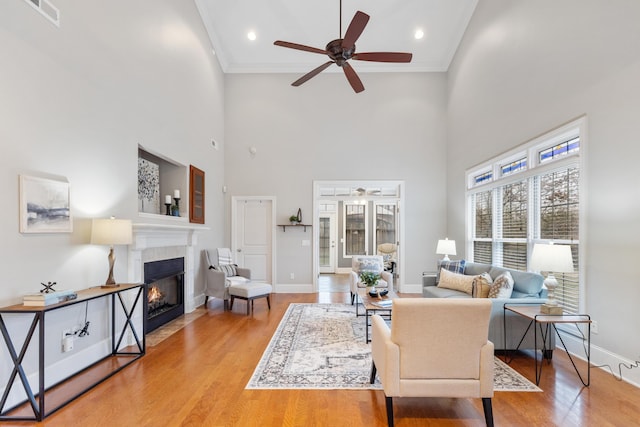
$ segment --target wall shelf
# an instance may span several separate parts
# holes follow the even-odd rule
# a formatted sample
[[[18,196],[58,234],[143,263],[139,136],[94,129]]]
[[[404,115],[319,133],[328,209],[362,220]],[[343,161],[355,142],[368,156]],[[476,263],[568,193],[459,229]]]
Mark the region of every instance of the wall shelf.
[[[279,224],[278,227],[282,227],[284,233],[285,232],[287,227],[294,228],[303,227],[304,232],[306,232],[306,228],[308,227],[312,227],[312,225],[310,224]]]

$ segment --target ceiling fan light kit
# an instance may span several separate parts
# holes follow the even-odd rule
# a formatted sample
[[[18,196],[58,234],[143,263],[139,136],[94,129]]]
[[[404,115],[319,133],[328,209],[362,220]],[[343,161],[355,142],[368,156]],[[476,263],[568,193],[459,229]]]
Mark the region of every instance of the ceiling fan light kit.
[[[339,38],[331,41],[327,44],[324,50],[317,48],[299,44],[278,40],[274,42],[274,45],[313,53],[324,54],[328,56],[331,60],[319,66],[292,83],[292,86],[299,86],[311,79],[330,66],[330,65],[335,64],[341,67],[350,85],[356,93],[362,92],[365,88],[356,72],[347,61],[351,59],[356,60],[380,62],[403,63],[411,62],[412,57],[412,53],[394,52],[378,52],[356,53],[356,47],[355,43],[362,33],[368,22],[370,17],[365,12],[357,11],[352,20],[343,38]],[[341,9],[340,11],[340,22],[341,20]]]

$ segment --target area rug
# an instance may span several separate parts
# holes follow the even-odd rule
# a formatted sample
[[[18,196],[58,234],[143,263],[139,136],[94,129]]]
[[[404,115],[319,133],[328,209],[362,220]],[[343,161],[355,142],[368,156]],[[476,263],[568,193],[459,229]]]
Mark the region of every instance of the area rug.
[[[370,344],[365,343],[365,318],[355,316],[355,307],[347,304],[314,304],[292,303],[288,308],[246,387],[248,389],[382,389],[378,379],[374,385],[369,383],[371,364]],[[541,391],[540,389],[500,360],[496,358],[494,391]]]

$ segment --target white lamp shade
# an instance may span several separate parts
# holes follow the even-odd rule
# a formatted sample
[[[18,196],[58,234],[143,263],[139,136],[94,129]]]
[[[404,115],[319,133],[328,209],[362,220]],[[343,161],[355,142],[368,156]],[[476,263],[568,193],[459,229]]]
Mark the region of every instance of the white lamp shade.
[[[535,244],[533,250],[530,262],[530,268],[537,271],[558,272],[573,272],[574,270],[571,247],[567,245],[543,244]]]
[[[456,249],[455,240],[452,240],[447,239],[443,240],[439,240],[437,246],[436,250],[436,254],[445,255],[456,255]]]
[[[132,243],[132,224],[131,220],[121,219],[93,219],[92,226],[91,243],[101,245],[127,245]]]

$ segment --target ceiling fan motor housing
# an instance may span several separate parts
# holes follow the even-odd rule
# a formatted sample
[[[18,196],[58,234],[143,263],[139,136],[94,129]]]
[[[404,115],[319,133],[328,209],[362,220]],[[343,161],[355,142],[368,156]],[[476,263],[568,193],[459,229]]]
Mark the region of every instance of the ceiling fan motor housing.
[[[326,50],[330,58],[335,61],[338,66],[342,66],[344,62],[345,62],[351,58],[355,52],[355,44],[350,48],[348,49],[342,46],[343,39],[337,39],[330,42],[326,45]]]

